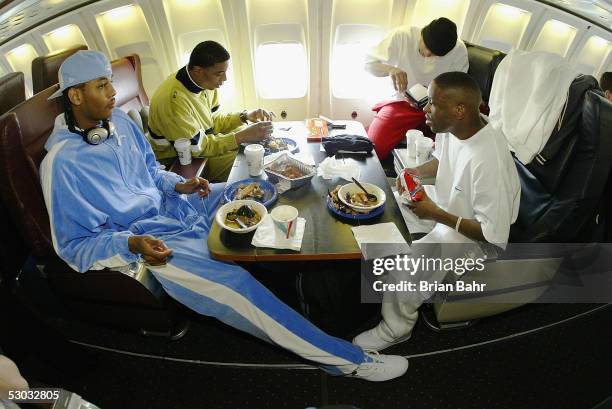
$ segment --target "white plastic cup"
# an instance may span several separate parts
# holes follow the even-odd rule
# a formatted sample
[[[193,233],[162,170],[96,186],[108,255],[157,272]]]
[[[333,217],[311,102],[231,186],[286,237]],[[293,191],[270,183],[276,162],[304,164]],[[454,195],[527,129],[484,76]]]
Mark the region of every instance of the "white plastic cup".
[[[261,175],[263,171],[264,147],[259,144],[250,144],[245,147],[244,152],[246,158],[249,174],[251,176],[257,176]]]
[[[418,166],[428,161],[431,153],[433,149],[433,140],[427,137],[423,137],[416,140],[416,161]]]
[[[191,143],[189,139],[185,138],[177,139],[174,144],[174,148],[176,151],[181,165],[187,165],[191,163]]]
[[[272,219],[275,227],[275,233],[276,237],[287,239],[294,237],[297,229],[297,225],[298,211],[295,207],[287,205],[281,205],[274,208],[270,213]]]
[[[425,137],[422,131],[415,129],[411,129],[406,132],[407,153],[409,157],[414,158],[416,157],[416,140]]]

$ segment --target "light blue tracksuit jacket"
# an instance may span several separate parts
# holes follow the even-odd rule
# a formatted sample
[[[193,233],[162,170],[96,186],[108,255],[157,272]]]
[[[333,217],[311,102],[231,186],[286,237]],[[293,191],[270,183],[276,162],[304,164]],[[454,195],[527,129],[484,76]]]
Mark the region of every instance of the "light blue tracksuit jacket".
[[[102,144],[94,146],[84,142],[81,136],[67,130],[63,114],[57,117],[54,130],[44,147],[48,152],[40,167],[41,181],[50,220],[54,248],[59,256],[77,271],[118,267],[138,260],[139,256],[128,251],[129,236],[147,234],[163,240],[174,253],[166,266],[149,267],[167,292],[180,302],[199,313],[217,318],[225,323],[288,349],[301,356],[316,363],[332,374],[350,373],[360,363],[370,359],[360,348],[347,342],[327,335],[279,300],[240,266],[211,259],[207,246],[207,238],[223,189],[223,185],[213,185],[211,193],[203,200],[196,195],[180,195],[174,190],[175,184],[184,180],[180,176],[160,169],[148,142],[138,127],[120,109],[115,109],[111,118],[117,132]]]

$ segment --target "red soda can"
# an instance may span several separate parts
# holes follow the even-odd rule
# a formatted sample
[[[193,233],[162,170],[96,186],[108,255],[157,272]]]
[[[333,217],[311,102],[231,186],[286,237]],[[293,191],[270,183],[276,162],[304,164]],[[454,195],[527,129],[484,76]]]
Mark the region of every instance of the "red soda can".
[[[410,200],[414,202],[422,200],[423,196],[423,190],[420,178],[417,176],[408,172],[408,169],[403,169],[400,175],[400,180],[402,188],[401,194],[405,196],[407,194],[410,198]]]

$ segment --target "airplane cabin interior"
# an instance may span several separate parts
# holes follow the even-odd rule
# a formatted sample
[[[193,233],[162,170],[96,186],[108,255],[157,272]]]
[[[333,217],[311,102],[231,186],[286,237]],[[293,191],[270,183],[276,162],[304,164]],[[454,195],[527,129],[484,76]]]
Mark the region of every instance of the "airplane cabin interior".
[[[612,69],[612,1],[601,0],[0,0],[0,305],[0,355],[13,361],[32,391],[61,390],[61,399],[46,402],[14,401],[0,395],[0,408],[327,408],[345,409],[436,408],[612,409],[612,278],[612,105],[601,78]],[[471,271],[457,280],[486,290],[461,292],[455,282],[422,306],[410,339],[383,351],[408,359],[406,374],[384,383],[331,375],[296,354],[248,333],[252,322],[226,325],[207,312],[199,313],[173,297],[152,267],[141,261],[117,268],[92,267],[83,272],[58,255],[53,216],[41,174],[48,152],[46,145],[66,107],[52,95],[65,86],[58,80],[63,62],[87,50],[101,51],[111,63],[114,108],[124,112],[154,148],[157,142],[149,130],[149,110],[159,85],[189,64],[194,47],[209,39],[223,46],[231,57],[213,112],[234,113],[259,107],[273,113],[274,135],[288,143],[289,157],[304,174],[286,179],[270,167],[277,159],[262,159],[262,209],[275,222],[273,206],[292,205],[300,210],[294,227],[300,237],[298,246],[262,250],[253,243],[267,240],[260,231],[237,234],[224,225],[219,214],[236,196],[244,179],[253,182],[248,154],[240,144],[225,186],[233,186],[229,199],[210,220],[207,246],[191,250],[247,271],[276,297],[325,333],[349,342],[381,321],[381,301],[367,300],[363,271],[370,268],[355,228],[381,223],[396,224],[381,236],[401,235],[407,245],[425,236],[408,225],[396,183],[403,170],[424,163],[410,156],[410,139],[403,137],[387,156],[378,158],[370,143],[369,155],[329,154],[323,144],[305,137],[316,120],[324,124],[323,140],[344,134],[361,135],[363,142],[382,112],[372,108],[398,94],[390,77],[373,75],[365,66],[371,52],[392,30],[405,26],[421,29],[442,16],[452,21],[467,50],[467,72],[480,89],[482,115],[519,119],[502,125],[503,132],[538,131],[530,100],[554,94],[550,106],[563,99],[542,144],[526,162],[513,148],[511,159],[521,186],[516,218],[509,229],[507,247],[478,242],[477,251],[485,261],[483,271]],[[348,212],[342,185],[350,183],[353,175],[384,201],[370,212]],[[193,154],[187,165],[175,157],[159,160],[165,170],[186,179],[211,175],[211,159]],[[535,59],[549,59],[572,73],[563,90],[540,85],[556,79],[557,71],[542,72]],[[435,137],[429,128],[432,85],[429,89],[420,135]],[[449,229],[460,232],[461,216]],[[291,238],[291,223],[281,232]],[[502,105],[510,95],[515,106]],[[0,360],[0,393],[4,385]],[[67,205],[62,214],[78,211]]]

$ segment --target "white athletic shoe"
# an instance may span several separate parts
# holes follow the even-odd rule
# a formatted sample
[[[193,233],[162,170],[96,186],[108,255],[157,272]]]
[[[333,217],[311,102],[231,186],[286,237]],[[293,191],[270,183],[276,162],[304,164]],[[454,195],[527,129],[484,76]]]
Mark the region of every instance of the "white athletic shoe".
[[[375,351],[364,351],[366,355],[373,360],[370,362],[365,362],[361,364],[351,373],[346,376],[348,377],[352,377],[374,382],[380,382],[390,380],[396,378],[405,374],[408,368],[408,360],[402,356],[390,355],[382,355]]]
[[[407,341],[411,338],[411,332],[404,336],[392,341],[387,341],[383,339],[377,335],[376,328],[373,328],[358,335],[353,339],[352,343],[360,347],[364,350],[380,351],[390,347],[397,344]]]

